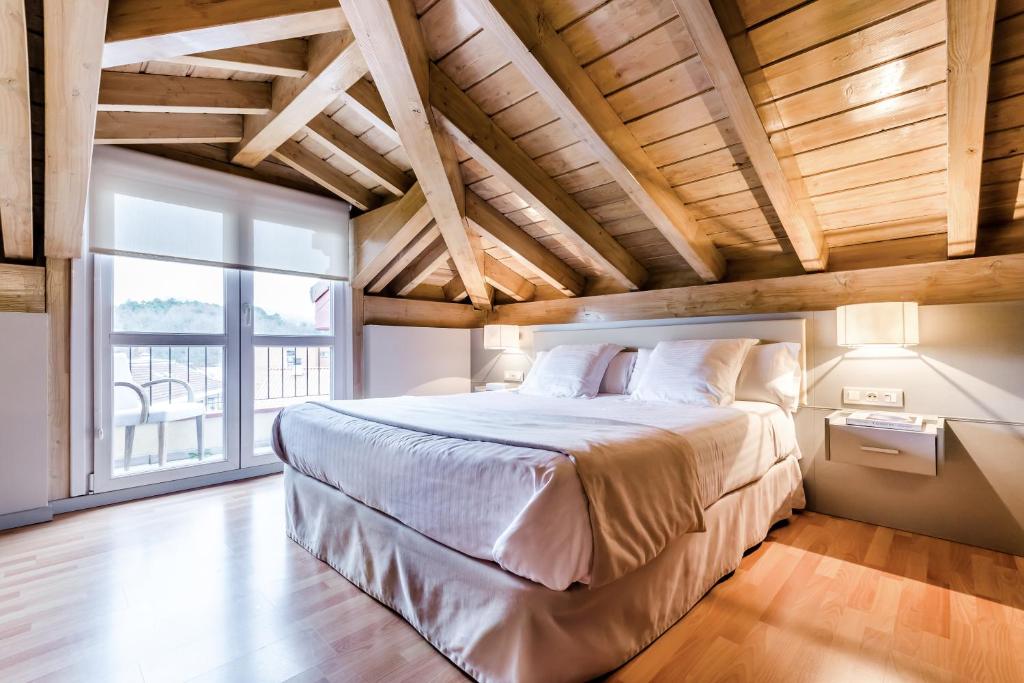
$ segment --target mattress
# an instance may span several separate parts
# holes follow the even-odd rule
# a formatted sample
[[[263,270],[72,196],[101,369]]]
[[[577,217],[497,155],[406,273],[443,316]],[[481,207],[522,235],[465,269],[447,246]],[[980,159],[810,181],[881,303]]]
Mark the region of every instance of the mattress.
[[[283,411],[275,429],[279,455],[296,470],[338,489],[432,539],[469,556],[498,563],[503,569],[560,591],[575,583],[594,583],[595,535],[591,524],[592,512],[574,459],[554,450],[515,445],[516,426],[528,415],[544,414],[562,422],[566,431],[589,429],[585,420],[615,423],[625,431],[643,426],[671,434],[684,441],[696,475],[696,497],[705,509],[724,495],[760,478],[775,463],[798,452],[792,419],[776,405],[741,401],[722,409],[636,401],[623,396],[602,396],[589,400],[521,396],[513,392],[486,392],[462,395],[306,404]],[[411,429],[393,424],[390,416],[426,403],[452,421],[477,412],[503,415],[507,422],[508,437],[491,441],[452,437],[433,423]],[[642,451],[647,445],[642,441],[630,445]],[[643,500],[632,501],[642,511]],[[650,434],[637,431],[639,440]]]

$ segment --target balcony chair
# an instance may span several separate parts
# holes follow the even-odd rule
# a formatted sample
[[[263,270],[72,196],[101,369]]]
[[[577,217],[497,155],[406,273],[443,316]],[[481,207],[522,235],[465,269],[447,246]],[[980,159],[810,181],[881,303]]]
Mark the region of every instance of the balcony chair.
[[[121,426],[125,427],[125,441],[124,470],[130,467],[136,426],[155,423],[158,427],[158,454],[160,467],[166,466],[165,427],[167,423],[191,419],[195,419],[198,456],[201,461],[204,455],[204,433],[205,403],[195,401],[195,391],[185,380],[173,378],[161,378],[139,384],[133,381],[128,355],[119,353],[114,355],[114,408],[113,423],[115,427]],[[168,401],[151,404],[145,389],[163,383],[183,385],[187,393],[187,402],[171,402],[171,386],[168,391]]]

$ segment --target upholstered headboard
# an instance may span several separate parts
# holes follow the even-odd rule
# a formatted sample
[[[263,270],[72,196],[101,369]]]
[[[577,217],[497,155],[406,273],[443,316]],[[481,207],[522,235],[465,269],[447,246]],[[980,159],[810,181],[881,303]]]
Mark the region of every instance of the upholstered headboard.
[[[755,338],[763,343],[780,342],[795,342],[801,345],[800,361],[803,372],[801,403],[806,403],[807,373],[806,319],[801,318],[786,319],[706,322],[672,321],[668,323],[643,323],[596,327],[583,325],[543,326],[533,328],[533,351],[543,351],[561,344],[608,342],[619,344],[628,348],[653,348],[659,341],[697,339]]]

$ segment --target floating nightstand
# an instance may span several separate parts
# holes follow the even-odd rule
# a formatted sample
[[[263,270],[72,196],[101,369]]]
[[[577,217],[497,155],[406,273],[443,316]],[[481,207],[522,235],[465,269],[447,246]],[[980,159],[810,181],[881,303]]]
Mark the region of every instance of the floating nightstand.
[[[912,431],[847,424],[847,419],[854,411],[839,410],[826,417],[826,458],[831,461],[936,477],[943,439],[944,422],[942,418],[933,416],[922,416],[923,426],[922,431]]]

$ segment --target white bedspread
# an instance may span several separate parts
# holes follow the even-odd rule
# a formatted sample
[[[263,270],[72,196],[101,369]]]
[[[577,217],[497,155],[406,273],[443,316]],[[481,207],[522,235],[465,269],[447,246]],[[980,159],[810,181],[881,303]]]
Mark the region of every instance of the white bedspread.
[[[646,444],[654,444],[662,466],[678,463],[663,458],[668,442],[655,438],[665,431],[686,448],[672,448],[673,457],[693,459],[684,464],[696,473],[693,497],[705,508],[726,493],[759,478],[772,464],[797,451],[792,421],[776,405],[739,402],[728,408],[706,408],[634,401],[622,396],[605,396],[590,400],[529,397],[503,391],[439,397],[386,399],[297,406],[281,413],[276,435],[279,455],[295,468],[333,486],[430,537],[468,555],[494,561],[507,570],[559,591],[575,582],[601,583],[620,574],[625,567],[595,567],[595,561],[609,555],[595,526],[600,513],[589,509],[587,485],[593,486],[593,477],[566,455],[580,443],[608,443],[609,425],[616,425],[614,435],[624,455],[635,459]],[[660,509],[644,508],[645,501],[631,500],[625,513],[647,515],[658,526]],[[495,414],[508,422],[508,436],[498,436],[494,426]],[[467,415],[490,415],[484,426],[459,417]],[[692,530],[665,523],[661,534]],[[666,491],[654,495],[664,505]],[[565,431],[552,435],[552,424]],[[519,431],[516,425],[534,424]]]

